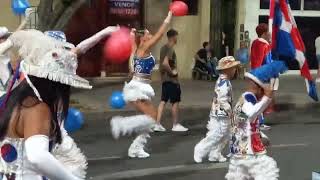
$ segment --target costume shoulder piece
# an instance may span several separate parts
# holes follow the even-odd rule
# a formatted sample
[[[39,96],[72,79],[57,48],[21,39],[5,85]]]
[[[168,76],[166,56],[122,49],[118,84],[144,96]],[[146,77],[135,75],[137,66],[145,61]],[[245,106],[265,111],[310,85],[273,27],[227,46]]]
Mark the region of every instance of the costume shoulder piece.
[[[244,96],[244,101],[245,99],[248,103],[249,102],[253,104],[256,104],[257,102],[256,96],[254,94],[250,93],[244,93],[243,98]]]

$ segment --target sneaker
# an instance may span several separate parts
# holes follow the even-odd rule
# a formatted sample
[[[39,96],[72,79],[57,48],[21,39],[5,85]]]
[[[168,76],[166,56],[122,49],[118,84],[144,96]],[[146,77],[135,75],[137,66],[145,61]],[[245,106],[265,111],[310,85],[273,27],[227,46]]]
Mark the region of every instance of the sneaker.
[[[154,126],[153,130],[157,132],[164,132],[167,130],[159,123],[158,123]]]
[[[272,129],[271,128],[271,127],[267,125],[263,124],[260,126],[260,130],[264,131]]]
[[[150,154],[146,152],[142,149],[135,151],[130,151],[129,149],[128,155],[129,157],[134,158],[146,158],[150,157]]]
[[[174,125],[173,126],[172,131],[179,132],[184,132],[188,131],[188,128],[186,128],[180,124],[179,123]]]

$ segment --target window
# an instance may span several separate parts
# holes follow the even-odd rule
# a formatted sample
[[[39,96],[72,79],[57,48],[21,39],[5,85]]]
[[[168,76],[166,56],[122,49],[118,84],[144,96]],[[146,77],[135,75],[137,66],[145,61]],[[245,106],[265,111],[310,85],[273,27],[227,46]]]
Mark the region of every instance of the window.
[[[188,14],[189,15],[197,15],[198,13],[198,0],[184,0],[184,1],[188,6],[188,11],[189,9]],[[176,0],[172,0],[174,1]]]
[[[289,3],[292,10],[300,10],[301,8],[301,0],[289,0]],[[260,9],[269,9],[270,0],[260,0]],[[312,1],[320,1],[318,0],[309,0]]]
[[[320,10],[320,0],[304,0],[304,9],[307,10]]]

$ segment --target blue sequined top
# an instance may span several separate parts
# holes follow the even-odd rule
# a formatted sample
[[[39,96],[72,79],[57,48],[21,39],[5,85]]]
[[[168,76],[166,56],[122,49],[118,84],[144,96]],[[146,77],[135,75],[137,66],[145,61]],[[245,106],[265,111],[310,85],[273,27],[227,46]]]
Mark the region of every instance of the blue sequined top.
[[[154,57],[150,54],[150,56],[143,58],[138,58],[135,56],[133,60],[134,62],[134,72],[137,74],[151,75],[151,73],[153,69],[155,66],[156,62]]]

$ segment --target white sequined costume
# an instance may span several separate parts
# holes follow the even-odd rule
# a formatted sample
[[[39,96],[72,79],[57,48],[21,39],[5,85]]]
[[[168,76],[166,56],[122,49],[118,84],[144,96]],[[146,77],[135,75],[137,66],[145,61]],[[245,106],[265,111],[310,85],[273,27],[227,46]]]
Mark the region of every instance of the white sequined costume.
[[[275,160],[266,154],[266,149],[263,144],[261,138],[261,134],[259,128],[259,122],[258,117],[267,107],[272,100],[265,95],[259,102],[253,93],[249,92],[245,92],[241,97],[238,102],[234,109],[234,120],[232,123],[230,150],[232,155],[229,166],[229,170],[226,176],[226,180],[246,180],[252,178],[256,180],[277,180],[279,176],[279,169],[277,168],[277,164]]]
[[[210,114],[210,120],[207,126],[208,131],[206,137],[199,142],[195,147],[194,152],[194,160],[199,163],[202,162],[202,159],[208,156],[210,161],[219,161],[221,162],[226,160],[220,152],[224,149],[228,142],[230,131],[230,126],[232,114],[232,86],[230,81],[226,77],[226,75],[221,74],[216,83],[215,90],[215,97],[213,101],[212,108]]]

